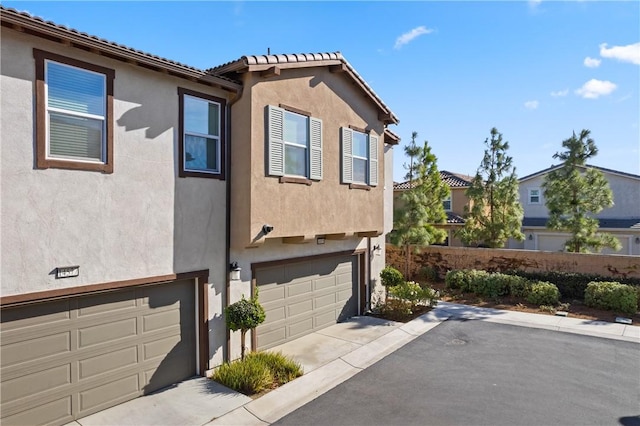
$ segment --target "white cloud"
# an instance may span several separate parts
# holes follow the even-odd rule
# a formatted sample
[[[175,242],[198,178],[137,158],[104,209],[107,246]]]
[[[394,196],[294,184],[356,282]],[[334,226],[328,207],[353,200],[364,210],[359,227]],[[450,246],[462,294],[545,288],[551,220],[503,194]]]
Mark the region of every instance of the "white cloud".
[[[531,100],[533,101],[528,101],[524,103],[525,108],[532,110],[537,109],[539,105],[539,102],[536,100]]]
[[[562,97],[567,96],[568,92],[569,94],[569,89],[566,89],[558,91],[553,91],[549,94],[553,97]]]
[[[396,49],[398,49],[412,41],[416,38],[420,36],[425,34],[429,34],[433,32],[433,29],[429,29],[424,26],[420,26],[415,28],[410,31],[403,34],[397,38],[394,47]]]
[[[610,48],[607,47],[607,43],[600,44],[600,55],[605,58],[609,58],[616,59],[623,62],[629,62],[640,66],[640,41],[638,43],[626,45],[627,46],[613,46]]]
[[[601,96],[605,96],[611,94],[617,87],[617,85],[609,81],[603,81],[595,79],[592,79],[587,82],[579,89],[576,90],[575,93],[580,96],[587,99],[596,99]]]
[[[534,10],[541,4],[542,0],[529,0],[528,3],[530,9]]]
[[[584,60],[584,65],[587,67],[592,68],[596,68],[601,64],[601,60],[599,59],[588,57],[587,56]]]

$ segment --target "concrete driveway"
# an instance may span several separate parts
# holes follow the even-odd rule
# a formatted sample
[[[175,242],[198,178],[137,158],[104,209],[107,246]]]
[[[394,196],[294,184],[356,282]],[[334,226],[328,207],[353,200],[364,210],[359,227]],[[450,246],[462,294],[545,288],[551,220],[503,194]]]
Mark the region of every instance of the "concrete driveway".
[[[274,423],[278,425],[445,425],[640,425],[640,345],[631,342],[481,321],[451,318],[331,390]]]

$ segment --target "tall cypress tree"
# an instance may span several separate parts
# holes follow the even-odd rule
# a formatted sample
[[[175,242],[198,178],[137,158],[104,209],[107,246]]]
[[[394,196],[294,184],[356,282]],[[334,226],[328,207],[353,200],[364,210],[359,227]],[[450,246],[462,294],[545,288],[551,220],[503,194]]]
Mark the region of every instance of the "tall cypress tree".
[[[485,140],[486,149],[481,163],[471,184],[466,193],[470,200],[470,206],[465,206],[465,226],[458,234],[459,238],[467,245],[481,244],[493,248],[502,248],[510,237],[521,241],[525,238],[521,231],[523,210],[519,201],[518,182],[512,157],[507,154],[509,146],[508,141],[503,141],[502,134],[495,128],[491,128],[491,138]]]
[[[544,195],[549,212],[548,229],[568,231],[572,236],[565,244],[565,250],[572,252],[580,252],[599,251],[606,246],[618,251],[621,247],[619,240],[609,233],[598,232],[598,219],[593,217],[602,210],[613,206],[613,195],[608,183],[602,172],[586,165],[586,161],[598,154],[598,150],[593,139],[589,137],[591,131],[583,129],[578,137],[574,132],[571,138],[565,140],[561,143],[565,151],[554,154],[553,158],[563,160],[563,166],[546,174],[543,185]]]
[[[407,178],[410,183],[410,188],[404,191],[400,197],[401,205],[394,213],[394,229],[389,236],[392,243],[401,247],[405,256],[405,277],[408,278],[412,246],[425,246],[430,244],[443,242],[447,235],[445,230],[436,228],[435,224],[446,223],[446,215],[442,202],[450,193],[448,186],[442,181],[437,166],[437,157],[432,153],[427,140],[421,148],[414,143],[418,133],[413,132],[411,144],[405,148],[405,152],[410,158],[411,162],[409,166],[405,165],[408,171]]]

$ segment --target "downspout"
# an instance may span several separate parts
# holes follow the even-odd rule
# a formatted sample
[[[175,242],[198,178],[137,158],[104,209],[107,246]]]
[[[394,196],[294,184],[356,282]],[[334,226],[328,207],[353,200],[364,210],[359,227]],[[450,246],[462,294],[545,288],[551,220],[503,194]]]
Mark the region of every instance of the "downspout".
[[[226,226],[225,264],[227,269],[225,295],[225,303],[223,309],[230,305],[230,291],[231,281],[230,274],[228,270],[231,262],[230,255],[231,233],[230,234],[231,220],[231,170],[232,136],[231,126],[232,118],[232,107],[243,95],[244,84],[240,89],[235,98],[228,102],[226,107],[227,117],[227,136],[226,165]],[[226,325],[225,320],[226,340],[226,353],[223,354],[223,361],[229,361],[231,352],[231,334],[229,329]]]
[[[365,271],[366,276],[365,285],[365,299],[364,297],[365,306],[361,308],[361,312],[364,313],[371,309],[370,303],[371,291],[371,266],[373,254],[371,248],[371,237],[367,237],[367,251]]]

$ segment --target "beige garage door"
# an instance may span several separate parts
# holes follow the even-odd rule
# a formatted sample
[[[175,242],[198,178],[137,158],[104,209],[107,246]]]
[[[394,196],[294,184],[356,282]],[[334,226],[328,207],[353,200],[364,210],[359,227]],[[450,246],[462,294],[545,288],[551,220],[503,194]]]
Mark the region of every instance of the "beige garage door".
[[[196,373],[195,338],[195,298],[193,281],[185,280],[164,284],[132,288],[2,309],[1,315],[1,381],[2,425],[63,424],[166,386]]]
[[[564,251],[564,247],[567,240],[569,239],[569,235],[552,235],[538,234],[538,250],[543,251]]]
[[[256,279],[259,292],[259,299],[266,312],[265,322],[257,328],[257,349],[266,349],[283,343],[328,326],[357,314],[357,264],[355,256],[340,256],[268,267],[256,269]]]

